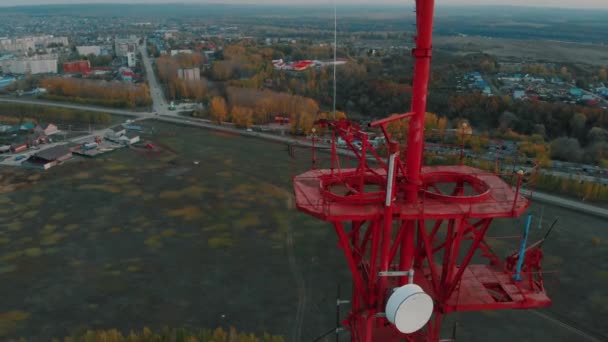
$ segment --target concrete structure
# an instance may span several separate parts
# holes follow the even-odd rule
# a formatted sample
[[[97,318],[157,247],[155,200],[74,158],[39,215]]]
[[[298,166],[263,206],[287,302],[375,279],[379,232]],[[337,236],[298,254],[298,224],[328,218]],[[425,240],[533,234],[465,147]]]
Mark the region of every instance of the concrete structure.
[[[136,39],[116,39],[114,43],[114,52],[117,57],[126,57],[129,52],[135,53],[137,50],[137,46],[138,44]]]
[[[39,152],[31,156],[25,163],[23,164],[27,166],[41,169],[46,170],[58,164],[71,158],[72,154],[71,150],[69,149],[67,145],[57,145],[59,146],[52,147]]]
[[[178,68],[177,75],[178,73],[178,78],[186,80],[200,80],[200,68],[196,67],[195,68],[179,69]]]
[[[126,54],[127,60],[127,66],[130,68],[134,68],[136,65],[136,56],[135,52],[129,52]]]
[[[20,52],[23,53],[30,51],[34,51],[38,49],[45,48],[49,45],[52,44],[67,46],[69,45],[68,38],[66,37],[55,37],[52,35],[46,35],[42,36],[34,36],[19,38],[10,39],[8,38],[4,39],[0,39],[0,51]]]
[[[99,46],[77,46],[76,48],[79,55],[85,56],[92,55],[90,54],[97,56],[101,54],[101,47]]]
[[[0,61],[0,66],[5,73],[22,74],[30,73],[33,74],[57,73],[57,57],[53,55],[36,55],[38,56],[30,57],[4,59]]]

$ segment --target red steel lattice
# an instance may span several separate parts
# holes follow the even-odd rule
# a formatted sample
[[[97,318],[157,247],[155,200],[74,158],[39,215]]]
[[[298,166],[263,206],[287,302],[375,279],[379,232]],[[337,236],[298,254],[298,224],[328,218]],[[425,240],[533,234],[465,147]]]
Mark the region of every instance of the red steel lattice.
[[[506,182],[504,176],[463,165],[439,166],[423,166],[424,134],[424,120],[430,65],[434,0],[416,0],[417,28],[416,47],[413,51],[415,69],[411,112],[377,121],[370,125],[382,129],[388,150],[388,157],[383,158],[368,140],[368,136],[358,125],[347,120],[321,120],[316,125],[332,129],[331,169],[315,169],[313,153],[313,169],[294,178],[296,205],[300,211],[333,224],[353,278],[353,293],[350,313],[343,323],[350,329],[352,341],[395,341],[402,340],[435,342],[439,340],[442,316],[451,312],[464,311],[535,308],[550,305],[550,300],[545,292],[541,270],[542,251],[537,243],[526,249],[520,281],[514,280],[515,265],[520,255],[514,254],[503,262],[490,248],[485,236],[494,218],[519,217],[529,208],[529,201],[519,192],[523,176],[520,172],[506,177],[513,179],[514,187]],[[433,317],[422,330],[409,334],[402,333],[385,318],[385,305],[393,289],[409,283],[417,284],[434,300]],[[399,144],[391,139],[386,127],[392,120],[408,119],[409,123],[405,156],[401,157]],[[340,167],[336,144],[339,137],[358,162],[357,167],[345,169]],[[470,262],[476,254],[488,260],[487,264],[474,265]]]

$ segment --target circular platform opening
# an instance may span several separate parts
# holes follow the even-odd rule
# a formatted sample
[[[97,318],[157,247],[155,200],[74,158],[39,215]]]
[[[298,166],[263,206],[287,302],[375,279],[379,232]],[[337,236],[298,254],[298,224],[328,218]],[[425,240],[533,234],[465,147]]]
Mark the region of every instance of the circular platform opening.
[[[423,291],[421,287],[415,284],[408,284],[398,288],[392,293],[387,302],[385,311],[388,320],[396,326],[399,331],[406,334],[415,332],[423,328],[430,319],[433,312],[433,301],[431,297]]]
[[[386,178],[376,174],[368,173],[362,174],[358,172],[350,172],[346,173],[327,175],[320,177],[320,183],[321,191],[324,197],[336,202],[363,204],[375,203],[383,201],[385,192],[386,183]]]
[[[490,187],[482,180],[474,175],[454,172],[438,172],[423,174],[422,179],[423,185],[422,190],[425,197],[449,201],[458,201],[467,203],[479,201],[483,200],[489,196]]]

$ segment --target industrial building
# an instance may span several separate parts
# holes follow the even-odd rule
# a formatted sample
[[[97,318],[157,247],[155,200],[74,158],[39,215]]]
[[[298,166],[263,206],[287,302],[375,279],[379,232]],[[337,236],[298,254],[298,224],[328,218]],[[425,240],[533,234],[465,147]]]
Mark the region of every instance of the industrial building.
[[[177,70],[177,75],[179,79],[190,80],[200,80],[200,68],[196,67],[194,68],[181,68]]]
[[[76,48],[79,55],[84,56],[93,55],[97,56],[101,54],[101,47],[99,46],[77,46]]]
[[[63,64],[63,72],[66,73],[88,73],[91,69],[90,62],[87,60],[78,60],[80,61],[76,61],[68,62]]]
[[[37,153],[33,155],[24,162],[25,166],[46,170],[58,164],[71,158],[72,154],[71,150],[69,149],[67,145],[59,145],[54,147],[46,149]]]
[[[38,55],[33,57],[25,57],[17,58],[13,57],[0,60],[0,67],[4,73],[23,74],[29,73],[34,74],[57,73],[57,57],[54,55]]]

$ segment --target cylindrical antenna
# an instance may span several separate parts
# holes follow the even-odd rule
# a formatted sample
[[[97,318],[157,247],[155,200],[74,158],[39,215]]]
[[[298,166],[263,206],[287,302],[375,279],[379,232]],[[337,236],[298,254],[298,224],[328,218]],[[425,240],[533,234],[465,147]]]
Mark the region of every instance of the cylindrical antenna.
[[[335,121],[336,117],[336,99],[337,93],[336,89],[337,85],[336,78],[336,74],[337,52],[337,11],[336,0],[333,1],[334,7],[334,52],[333,75],[333,118]]]

